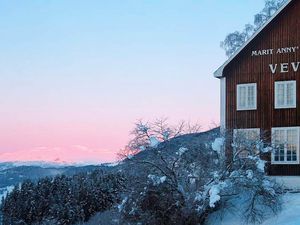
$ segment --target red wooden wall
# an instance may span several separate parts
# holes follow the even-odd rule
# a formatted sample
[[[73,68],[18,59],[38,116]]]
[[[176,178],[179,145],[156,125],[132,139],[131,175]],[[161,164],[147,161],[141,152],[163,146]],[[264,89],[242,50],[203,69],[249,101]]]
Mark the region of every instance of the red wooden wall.
[[[296,53],[282,54],[276,54],[264,56],[251,56],[253,50],[272,49],[275,51],[279,48],[298,46],[300,47],[300,0],[294,0],[268,25],[225,67],[223,75],[226,77],[226,128],[230,130],[238,128],[261,128],[261,132],[265,134],[268,140],[270,137],[270,132],[272,127],[279,127],[300,126],[300,69],[298,72],[280,73],[272,74],[268,64],[275,64],[295,62],[300,61],[300,48]],[[274,109],[274,81],[297,80],[297,109]],[[257,110],[249,111],[237,111],[236,100],[236,85],[244,83],[257,83]],[[300,165],[269,165],[269,175],[300,175]],[[270,160],[270,154],[265,158]]]

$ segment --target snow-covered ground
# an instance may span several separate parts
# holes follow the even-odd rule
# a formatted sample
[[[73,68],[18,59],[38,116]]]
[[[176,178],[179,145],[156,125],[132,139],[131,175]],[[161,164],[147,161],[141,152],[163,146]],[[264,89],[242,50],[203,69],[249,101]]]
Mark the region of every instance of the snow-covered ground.
[[[282,186],[287,189],[292,190],[300,190],[300,176],[269,176],[270,179],[272,179],[278,184]]]
[[[283,196],[282,202],[283,201],[282,209],[276,216],[272,216],[261,224],[264,225],[300,225],[300,193],[288,193]],[[210,216],[207,224],[210,225],[240,225],[244,224],[242,218],[241,212],[237,209],[238,210],[235,210],[231,213],[226,213],[222,218],[219,216],[214,215],[214,214]]]

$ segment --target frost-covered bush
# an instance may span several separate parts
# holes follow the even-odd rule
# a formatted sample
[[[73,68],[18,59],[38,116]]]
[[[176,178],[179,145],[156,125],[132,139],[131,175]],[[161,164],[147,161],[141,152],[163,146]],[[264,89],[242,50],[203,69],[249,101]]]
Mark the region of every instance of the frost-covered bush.
[[[140,152],[148,148],[156,148],[161,142],[165,142],[171,139],[179,136],[184,134],[195,133],[199,132],[202,127],[198,124],[193,124],[189,122],[182,121],[175,125],[170,125],[167,118],[159,118],[151,122],[147,122],[140,120],[135,123],[134,128],[131,132],[132,139],[129,142],[125,147],[119,151],[118,156],[120,160],[127,159],[125,158],[130,158]]]
[[[186,147],[184,146],[178,146],[177,150],[171,153],[168,148],[176,147],[171,143],[164,143],[154,150],[158,154],[152,159],[138,159],[132,158],[133,164],[139,165],[140,170],[144,172],[142,177],[135,177],[134,180],[133,188],[129,190],[128,194],[120,207],[125,221],[135,222],[139,222],[143,224],[198,224],[204,221],[204,214],[211,209],[207,208],[202,210],[199,208],[196,200],[199,195],[198,191],[202,189],[214,173],[218,166],[218,156],[211,148],[209,144],[205,143],[195,146]],[[152,151],[150,149],[145,151]]]
[[[261,159],[260,155],[273,149],[270,147],[266,147],[262,140],[249,141],[244,137],[240,137],[240,141],[243,142],[243,149],[238,149],[229,137],[217,137],[214,141],[204,143],[194,146],[177,146],[177,150],[173,152],[167,151],[161,147],[156,148],[157,157],[148,160],[131,158],[133,163],[139,165],[144,172],[142,177],[136,176],[132,185],[119,208],[123,215],[124,221],[145,224],[203,224],[210,213],[224,210],[224,208],[229,209],[228,205],[232,204],[239,199],[243,199],[244,206],[242,209],[245,222],[261,222],[268,213],[276,213],[280,206],[280,200],[279,196],[280,188],[265,175],[265,162]],[[225,160],[224,148],[229,141],[234,150],[232,158]],[[247,157],[241,158],[239,153],[243,151],[247,151]],[[152,148],[145,151],[154,151]]]
[[[220,204],[229,203],[232,205],[237,204],[239,205],[239,210],[242,212],[243,218],[247,223],[261,223],[265,218],[271,214],[276,214],[280,208],[280,193],[282,192],[281,187],[268,177],[265,170],[267,161],[262,160],[270,153],[275,150],[272,145],[268,141],[267,134],[263,133],[257,136],[252,133],[236,132],[233,136],[228,134],[223,136],[224,142],[223,148],[226,152],[226,146],[230,146],[231,151],[220,155],[221,157],[225,157],[227,162],[220,173],[214,181],[216,183],[226,183],[226,185],[222,185],[220,196],[225,196],[220,200]],[[237,199],[241,199],[238,202]]]

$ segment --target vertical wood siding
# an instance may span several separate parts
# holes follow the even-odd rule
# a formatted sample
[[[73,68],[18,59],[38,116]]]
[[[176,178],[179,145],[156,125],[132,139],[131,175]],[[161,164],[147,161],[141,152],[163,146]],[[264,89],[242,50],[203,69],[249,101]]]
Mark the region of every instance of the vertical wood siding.
[[[257,56],[251,57],[252,50],[272,49],[276,49],[285,47],[300,46],[300,0],[294,0],[262,31],[256,37],[250,44],[240,52],[232,62],[230,62],[224,70],[224,75],[226,78],[226,127],[228,130],[246,128],[261,128],[261,131],[270,142],[270,133],[272,127],[279,127],[300,126],[300,69],[298,72],[280,73],[272,74],[268,64],[275,64],[295,62],[300,61],[300,49],[296,53],[282,54],[276,54],[265,56]],[[274,109],[274,81],[296,80],[297,84],[297,109]],[[249,111],[237,111],[236,98],[236,85],[245,83],[257,83],[257,110]],[[300,175],[300,165],[269,165],[268,170],[270,175]],[[270,154],[264,157],[269,161],[271,157]]]

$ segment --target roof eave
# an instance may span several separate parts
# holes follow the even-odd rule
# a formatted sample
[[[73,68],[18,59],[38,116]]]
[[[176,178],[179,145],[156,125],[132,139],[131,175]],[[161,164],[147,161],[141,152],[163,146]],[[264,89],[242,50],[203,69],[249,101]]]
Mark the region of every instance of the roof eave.
[[[222,78],[223,76],[224,65],[223,65],[217,69],[214,73],[214,77],[218,78]]]

